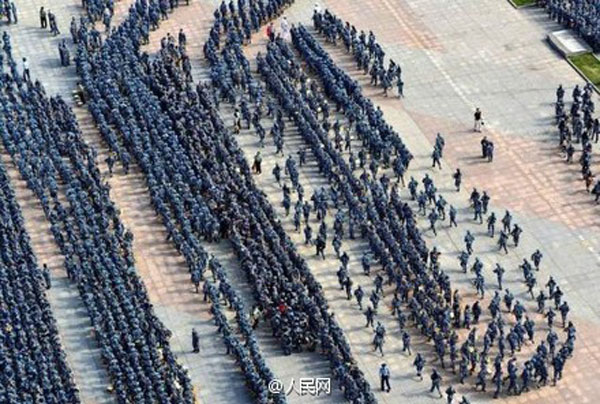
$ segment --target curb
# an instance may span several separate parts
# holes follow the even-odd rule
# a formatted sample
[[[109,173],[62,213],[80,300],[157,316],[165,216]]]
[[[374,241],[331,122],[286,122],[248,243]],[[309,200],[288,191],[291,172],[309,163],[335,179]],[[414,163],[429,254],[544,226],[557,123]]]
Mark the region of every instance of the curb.
[[[600,95],[600,89],[598,86],[591,82],[591,80],[570,60],[568,56],[563,53],[547,36],[546,40],[550,47],[560,54],[567,63],[583,78],[586,82],[590,84],[596,93]],[[596,56],[592,52],[592,55]],[[571,56],[577,56],[576,54]],[[600,59],[597,58],[599,61],[600,63]]]
[[[588,83],[589,83],[596,92],[596,93],[600,95],[600,89],[593,83],[591,81],[571,60],[567,57],[565,57],[565,59],[570,66],[572,66],[575,71]]]
[[[513,0],[507,0],[513,7],[514,8],[518,10],[521,9],[535,7],[536,5],[536,3],[531,3],[519,6],[520,5],[515,4]]]

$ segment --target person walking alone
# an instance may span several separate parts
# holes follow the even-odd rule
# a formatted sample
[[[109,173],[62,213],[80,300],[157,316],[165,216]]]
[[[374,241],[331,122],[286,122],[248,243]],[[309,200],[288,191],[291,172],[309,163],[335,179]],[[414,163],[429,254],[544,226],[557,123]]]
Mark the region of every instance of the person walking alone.
[[[386,391],[389,393],[391,389],[389,381],[390,376],[390,372],[389,369],[385,363],[383,363],[380,368],[379,371],[381,383],[381,389],[382,391]]]
[[[483,124],[482,117],[482,113],[480,109],[478,108],[477,107],[474,113],[474,131],[477,132],[481,132],[481,128]]]
[[[23,72],[23,80],[26,81],[30,81],[31,79],[29,65],[27,60],[28,59],[24,57],[22,60]]]
[[[199,336],[195,328],[193,328],[192,331],[192,341],[193,353],[199,353],[200,349],[199,348]]]
[[[47,15],[45,10],[43,6],[42,8],[41,6],[39,14],[40,16],[40,20],[41,28],[43,29],[47,28],[48,21],[47,19]]]

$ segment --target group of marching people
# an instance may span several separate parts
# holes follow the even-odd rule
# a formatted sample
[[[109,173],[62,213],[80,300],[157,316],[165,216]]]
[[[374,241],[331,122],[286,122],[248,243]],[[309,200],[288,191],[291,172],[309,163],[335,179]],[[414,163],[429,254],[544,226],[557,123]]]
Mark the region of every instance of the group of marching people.
[[[362,70],[365,74],[369,74],[371,78],[370,83],[373,85],[382,87],[385,96],[388,96],[388,90],[396,85],[398,97],[403,97],[404,83],[401,76],[402,72],[401,66],[391,59],[387,67],[385,67],[385,53],[380,45],[377,41],[373,32],[369,31],[368,36],[362,29],[359,34],[357,29],[347,21],[344,23],[342,19],[338,17],[328,10],[321,11],[316,9],[313,14],[313,18],[314,28],[325,36],[326,40],[336,45],[338,38],[341,38],[348,53],[352,53],[357,65],[357,69]]]
[[[2,352],[0,363],[0,401],[8,403],[43,402],[68,403],[80,403],[79,393],[60,341],[58,327],[45,291],[51,287],[51,274],[46,265],[40,266],[32,249],[29,237],[25,229],[22,213],[4,166],[0,164],[0,244],[2,253],[0,259],[0,279],[2,286],[0,293],[0,348]]]
[[[476,386],[484,388],[490,375],[496,389],[496,397],[505,389],[510,395],[531,389],[532,384],[543,385],[550,381],[548,367],[554,368],[553,381],[560,379],[565,362],[572,356],[575,338],[575,326],[567,321],[568,307],[556,290],[550,292],[557,311],[562,306],[563,324],[567,336],[561,346],[553,328],[554,310],[540,309],[548,319],[548,339],[539,343],[535,352],[521,369],[513,359],[504,368],[503,361],[521,346],[534,328],[523,304],[506,298],[511,303],[507,311],[515,317],[511,326],[500,308],[500,297],[496,292],[489,307],[492,320],[485,333],[483,346],[476,343],[476,330],[472,330],[468,339],[460,346],[453,327],[469,327],[474,321],[478,323],[483,310],[477,301],[473,310],[451,286],[447,275],[440,269],[437,250],[428,250],[414,221],[414,214],[409,206],[400,200],[398,190],[399,180],[392,186],[384,173],[378,179],[378,153],[373,151],[371,157],[375,162],[357,178],[350,163],[343,158],[329,136],[328,118],[317,99],[320,88],[303,84],[307,78],[290,47],[282,39],[268,45],[268,53],[257,58],[259,71],[285,113],[293,120],[316,160],[323,175],[330,180],[331,195],[340,195],[340,200],[335,203],[343,225],[336,227],[334,240],[338,240],[336,251],[342,250],[339,240],[344,228],[348,227],[350,239],[355,237],[353,229],[357,228],[370,245],[369,258],[364,265],[369,273],[373,259],[380,264],[387,277],[387,284],[396,285],[393,303],[393,309],[402,330],[411,319],[420,331],[433,342],[439,362],[443,368],[448,355],[452,367],[460,368],[462,383],[470,374],[477,373]],[[298,26],[291,29],[292,42],[306,64],[315,72],[324,87],[323,91],[337,104],[336,93],[344,102],[339,102],[339,109],[347,118],[353,131],[354,97],[360,99],[360,91],[349,77],[331,61],[318,43],[304,27]],[[374,324],[378,304],[383,297],[382,284],[385,280],[379,273],[375,280],[375,289],[369,298],[372,304],[366,310],[367,326]],[[375,328],[374,347],[382,353],[386,329],[379,323]],[[507,218],[504,222],[517,245],[522,231],[516,224],[516,231]],[[351,284],[343,271],[344,261],[342,257],[342,267],[338,273],[341,287]],[[358,287],[354,293],[360,308],[365,293]],[[524,270],[525,283],[531,290],[532,271]],[[481,201],[481,197],[477,194],[471,198],[476,206]],[[367,114],[368,109],[358,108],[358,115]],[[494,363],[494,372],[488,367],[492,358]],[[350,296],[353,292],[351,287],[345,291]],[[541,291],[542,301],[549,299]],[[497,352],[492,353],[491,346],[497,346]],[[507,343],[511,349],[511,354],[506,352]],[[362,139],[357,128],[357,138]],[[390,165],[381,164],[382,169]]]
[[[65,259],[65,269],[70,280],[78,290],[94,330],[94,334],[111,383],[109,387],[119,402],[161,401],[175,403],[194,402],[192,387],[187,371],[178,364],[169,344],[170,333],[156,316],[143,283],[136,271],[132,249],[133,236],[124,226],[119,217],[119,213],[109,194],[109,188],[96,163],[95,151],[84,142],[73,111],[60,97],[49,97],[40,82],[32,80],[29,73],[20,72],[12,56],[9,35],[3,35],[4,60],[0,96],[3,119],[2,141],[21,175],[40,202],[54,238]],[[47,396],[48,402],[63,402]],[[34,372],[27,375],[38,380]],[[65,402],[74,402],[76,398],[68,398]],[[35,388],[33,382],[28,385]]]
[[[551,19],[565,26],[574,30],[590,44],[595,51],[600,50],[600,1],[596,0],[538,0],[539,4],[545,7]]]
[[[573,351],[577,331],[568,318],[569,308],[552,278],[535,298],[550,330],[521,368],[511,356],[525,344],[534,342],[534,326],[524,306],[507,289],[503,297],[496,291],[487,308],[491,317],[480,341],[476,329],[484,310],[479,300],[468,305],[440,266],[439,251],[427,247],[410,202],[400,197],[400,187],[413,156],[373,102],[363,95],[359,84],[339,68],[304,25],[289,27],[290,45],[282,35],[271,37],[266,51],[257,56],[259,80],[254,77],[242,49],[256,30],[281,14],[291,0],[223,2],[214,13],[215,21],[203,51],[211,66],[211,83],[194,84],[184,33],[163,38],[160,51],[151,57],[141,49],[149,34],[180,3],[175,0],[135,0],[125,20],[101,41],[99,32],[85,19],[71,31],[78,48],[76,63],[92,117],[111,150],[107,163],[110,174],[118,161],[126,175],[134,163],[143,173],[154,208],[166,227],[168,237],[186,260],[192,285],[211,305],[211,312],[227,353],[234,356],[255,399],[261,403],[285,403],[285,395],[268,391],[275,376],[263,360],[253,329],[267,322],[285,354],[316,350],[326,357],[345,398],[356,404],[376,403],[375,396],[323,294],[322,288],[282,226],[275,210],[255,183],[252,175],[262,173],[260,152],[250,167],[233,133],[241,131],[241,122],[254,129],[264,145],[266,118],[275,122],[270,134],[282,154],[286,125],[295,124],[305,144],[296,160],[288,155],[283,171],[272,171],[279,184],[284,175],[290,178],[292,189],[283,184],[285,211],[292,209],[291,193],[298,195],[294,216],[297,231],[303,227],[307,244],[315,245],[316,254],[324,258],[329,236],[324,217],[335,209],[332,245],[342,264],[337,277],[349,300],[354,296],[361,310],[364,291],[352,281],[342,240],[360,238],[369,246],[362,260],[364,274],[370,276],[372,264],[379,268],[365,316],[375,332],[374,346],[383,356],[386,328],[375,321],[385,285],[393,288],[392,311],[398,321],[405,349],[410,356],[410,325],[430,341],[440,367],[458,371],[461,383],[475,373],[477,386],[485,390],[491,374],[496,393],[518,394],[537,384],[549,383],[551,366],[555,384]],[[24,178],[41,203],[55,239],[66,259],[66,272],[79,291],[92,323],[118,401],[193,403],[191,380],[169,348],[170,331],[158,320],[136,269],[132,249],[133,236],[123,225],[98,166],[95,151],[84,143],[72,110],[59,97],[49,98],[41,84],[18,70],[12,56],[9,37],[5,33],[0,95],[2,142]],[[39,348],[53,353],[55,364],[37,364],[52,387],[36,385],[37,373],[24,373],[16,351],[21,343],[9,336],[0,341],[13,355],[11,363],[2,363],[8,401],[25,401],[56,396],[56,402],[80,402],[60,348],[52,339]],[[28,300],[33,312],[46,318],[46,326],[55,333],[41,289],[40,273],[28,249],[26,235],[13,226],[21,221],[9,187],[2,187],[11,208],[0,206],[2,242],[20,251],[3,250],[2,263],[18,262],[30,277],[9,290],[7,299]],[[368,36],[326,11],[315,13],[314,24],[332,43],[340,37],[361,67],[386,91],[393,81],[401,83],[401,68],[392,61],[384,68],[384,53],[372,33]],[[217,258],[209,255],[201,244],[229,240],[257,303],[251,317]],[[312,206],[305,200],[299,172],[309,152],[330,186],[313,194]],[[422,192],[413,177],[409,183],[412,199],[445,219],[445,206],[431,178],[424,178]],[[522,264],[525,283],[533,299],[541,256],[539,251]],[[579,106],[571,108],[571,120],[583,111],[582,126],[587,129],[593,106],[587,91],[574,97]],[[509,233],[517,246],[521,230],[505,217],[499,243],[505,251]],[[233,131],[226,126],[218,110],[222,101],[237,107]],[[490,197],[470,195],[476,219],[483,220]],[[486,288],[480,260],[471,267],[477,276],[474,284],[482,297]],[[566,337],[562,343],[553,320],[559,310]],[[461,264],[466,269],[475,239],[470,237]],[[1,321],[22,315],[0,305]],[[314,238],[308,222],[313,213],[321,224]],[[85,1],[89,10],[108,7],[106,1]],[[434,371],[431,390],[440,392],[441,375]],[[456,329],[469,328],[468,338],[460,344]],[[194,353],[199,351],[200,339],[194,329],[192,336]],[[235,324],[224,315],[228,305],[235,313]],[[444,141],[441,134],[435,145],[441,157]],[[352,150],[352,137],[361,141],[360,150]],[[424,365],[423,357],[414,363],[420,375]],[[494,271],[502,290],[502,267]],[[0,277],[15,275],[0,266]],[[578,132],[581,141],[594,130]],[[349,123],[344,129],[335,114]],[[555,307],[545,308],[546,300],[553,300]],[[488,228],[493,236],[493,220],[488,219]],[[308,71],[319,79],[310,81]],[[565,115],[556,107],[559,120]]]
[[[587,191],[594,195],[596,203],[600,197],[600,181],[594,180],[595,175],[592,171],[593,145],[598,143],[600,136],[600,119],[594,117],[595,105],[592,97],[594,90],[589,82],[582,88],[577,85],[572,89],[572,103],[568,106],[565,101],[565,90],[560,84],[556,91],[555,116],[559,137],[559,146],[564,154],[566,163],[570,164],[574,162],[575,155],[579,148],[581,153],[578,159],[580,166],[581,175]]]

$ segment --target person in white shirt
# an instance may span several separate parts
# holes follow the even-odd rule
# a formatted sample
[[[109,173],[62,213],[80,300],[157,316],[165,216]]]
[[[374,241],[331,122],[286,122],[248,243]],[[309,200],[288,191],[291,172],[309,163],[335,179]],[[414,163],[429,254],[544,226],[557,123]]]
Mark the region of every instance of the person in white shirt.
[[[383,363],[380,368],[379,371],[380,378],[381,382],[381,390],[384,391],[390,392],[391,388],[389,383],[390,373],[389,369],[385,363]]]
[[[30,72],[28,62],[26,58],[25,57],[22,59],[23,73],[23,80],[28,81],[32,80],[31,79],[30,76]]]
[[[288,41],[290,38],[290,26],[286,16],[284,16],[280,24],[281,33],[282,39],[283,37],[284,41]]]

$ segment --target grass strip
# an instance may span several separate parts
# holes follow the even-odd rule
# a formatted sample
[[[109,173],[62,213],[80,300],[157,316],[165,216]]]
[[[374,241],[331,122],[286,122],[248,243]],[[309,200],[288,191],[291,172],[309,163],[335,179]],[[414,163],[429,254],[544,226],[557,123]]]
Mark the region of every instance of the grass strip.
[[[595,85],[598,86],[600,85],[600,61],[591,53],[580,54],[582,55],[572,56],[568,58],[580,71],[583,75]]]

